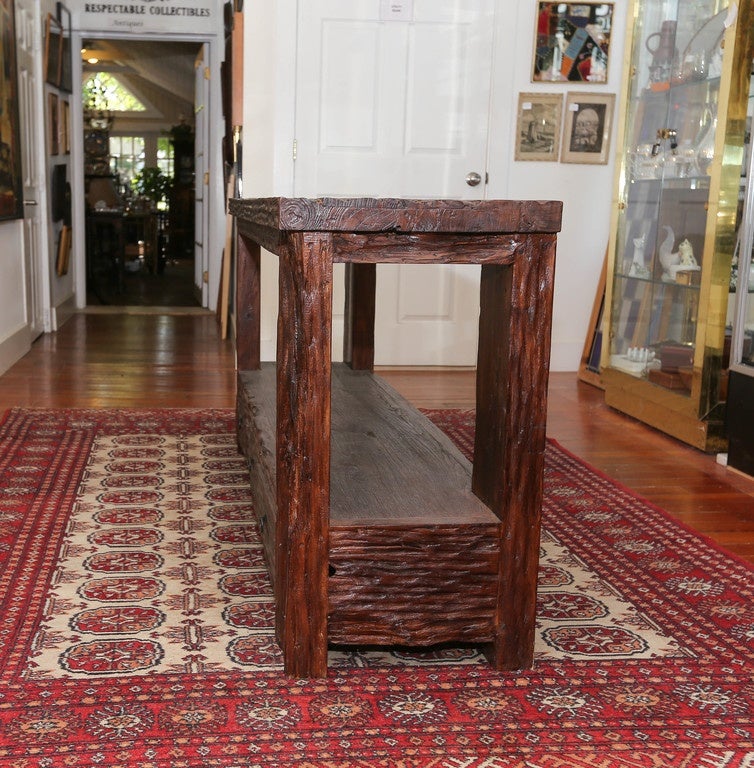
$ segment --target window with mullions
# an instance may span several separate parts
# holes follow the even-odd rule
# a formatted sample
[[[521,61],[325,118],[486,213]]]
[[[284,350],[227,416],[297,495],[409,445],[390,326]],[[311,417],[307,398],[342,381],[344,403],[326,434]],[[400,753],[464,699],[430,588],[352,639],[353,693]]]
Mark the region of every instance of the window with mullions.
[[[166,137],[161,137],[157,139],[157,166],[166,177],[173,178],[174,174],[174,147],[170,140]]]
[[[145,167],[145,139],[141,136],[111,136],[109,140],[110,154],[114,161],[117,173],[123,181],[130,184],[135,175]]]

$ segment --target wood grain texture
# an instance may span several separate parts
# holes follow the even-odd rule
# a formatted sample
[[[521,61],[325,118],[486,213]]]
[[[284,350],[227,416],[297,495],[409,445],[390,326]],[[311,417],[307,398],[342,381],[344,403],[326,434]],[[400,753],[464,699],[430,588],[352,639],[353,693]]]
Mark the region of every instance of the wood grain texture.
[[[487,265],[482,268],[479,345],[477,371],[477,408],[473,489],[502,520],[499,592],[495,623],[495,639],[490,654],[497,669],[518,669],[530,666],[533,660],[537,578],[542,504],[547,396],[555,255],[555,236],[532,236],[525,253],[510,267]]]
[[[249,470],[251,486],[254,490],[254,510],[258,523],[269,573],[276,596],[278,586],[275,574],[275,547],[277,523],[276,468],[276,376],[274,368],[266,364],[267,376],[259,371],[239,371],[238,376],[236,404],[236,427],[239,448],[246,459]]]
[[[490,643],[494,637],[493,622],[499,568],[499,525],[465,525],[458,526],[400,526],[344,528],[333,526],[331,533],[328,633],[331,644],[343,644],[430,646],[445,642]]]
[[[333,239],[336,262],[395,263],[417,263],[440,264],[458,263],[473,264],[496,263],[512,263],[517,250],[526,240],[526,236],[505,234],[499,235],[462,235],[427,233],[403,233],[392,232],[383,234],[335,233]]]
[[[358,264],[346,263],[345,273],[346,293],[344,332],[344,361],[356,370],[374,370],[374,326],[376,306],[376,264]]]
[[[509,201],[417,200],[386,198],[327,198],[315,199],[293,198],[264,198],[260,199],[233,199],[229,201],[229,212],[243,221],[252,222],[271,233],[275,231],[318,231],[341,232],[358,231],[381,232],[385,231],[438,232],[554,233],[560,231],[562,203],[558,201]]]
[[[236,297],[236,313],[237,363],[239,370],[255,369],[259,367],[260,359],[261,291],[260,292],[261,264],[260,246],[252,240],[238,234],[237,239]]]
[[[491,642],[499,565],[500,523],[494,514],[471,493],[471,464],[442,432],[378,377],[335,363],[332,378],[331,494],[328,594],[328,638],[331,643],[426,644],[455,641]],[[239,441],[248,460],[255,494],[255,507],[272,572],[277,573],[276,548],[270,545],[276,484],[274,454],[268,447],[275,437],[275,364],[264,363],[260,370],[239,374]],[[276,576],[276,600],[280,591]]]
[[[277,354],[277,433],[276,450],[277,472],[277,516],[275,566],[278,599],[276,606],[277,633],[283,652],[285,673],[295,676],[325,676],[327,666],[327,566],[330,499],[330,379],[332,300],[332,262],[331,243],[327,235],[294,233],[289,236],[281,254]]]
[[[498,519],[471,491],[471,465],[446,435],[381,379],[366,372],[353,371],[340,362],[332,365],[330,512],[331,525],[340,527],[405,525],[414,527],[432,524],[458,525],[497,525]],[[256,430],[260,435],[252,440],[244,436],[244,444],[258,443],[268,447],[253,454],[272,464],[267,475],[275,485],[274,456],[269,448],[275,444],[275,397],[276,367],[274,363],[263,363],[259,371],[240,372],[238,401],[243,404],[243,428]]]
[[[232,202],[242,238],[254,239],[280,255],[277,388],[276,475],[277,518],[274,558],[278,631],[288,674],[319,677],[326,672],[327,604],[326,569],[334,552],[330,542],[332,512],[351,506],[349,525],[366,510],[377,509],[364,525],[377,555],[405,582],[410,603],[403,602],[396,580],[385,579],[385,564],[357,568],[347,557],[331,572],[340,590],[334,613],[339,640],[377,639],[377,625],[385,624],[384,637],[425,643],[432,633],[423,620],[426,607],[445,587],[447,600],[461,611],[467,626],[491,626],[492,661],[499,670],[531,664],[542,483],[547,374],[556,232],[560,229],[561,203],[505,201],[315,200],[279,198]],[[351,262],[347,283],[346,360],[369,371],[373,367],[374,263],[388,261],[403,263],[482,263],[479,359],[482,378],[477,419],[480,451],[475,459],[473,494],[465,498],[467,482],[443,445],[404,408],[373,386],[368,399],[353,399],[352,384],[331,376],[332,262]],[[446,511],[462,518],[450,532],[449,550],[436,561],[463,561],[464,537],[479,523],[494,531],[497,580],[491,614],[470,619],[456,585],[430,566],[434,526],[453,523]],[[382,530],[397,509],[405,519],[420,518],[419,527],[429,538],[419,550],[385,547]],[[375,611],[383,587],[394,599],[367,626],[359,599]],[[331,394],[347,404],[334,440],[330,436]],[[408,587],[417,583],[411,560],[423,559],[424,593]],[[330,474],[333,442],[342,445],[340,470]],[[364,563],[366,548],[345,547],[350,556]],[[463,632],[456,623],[437,639],[458,638]],[[414,619],[401,615],[407,604],[414,605]],[[374,418],[387,402],[389,419]],[[251,451],[263,455],[252,440],[245,440]],[[488,588],[481,590],[488,602],[493,595]],[[400,618],[388,623],[390,611]]]

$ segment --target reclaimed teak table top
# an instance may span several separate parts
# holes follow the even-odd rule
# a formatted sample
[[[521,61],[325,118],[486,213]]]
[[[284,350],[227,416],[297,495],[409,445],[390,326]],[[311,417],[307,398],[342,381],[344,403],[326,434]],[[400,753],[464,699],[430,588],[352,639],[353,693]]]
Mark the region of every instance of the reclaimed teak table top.
[[[533,648],[555,248],[561,213],[560,202],[270,198],[230,201],[238,232],[237,306],[238,440],[248,460],[255,502],[276,598],[276,629],[288,675],[325,676],[329,644],[428,645],[444,642],[473,642],[484,647],[496,669],[516,669],[531,665]],[[476,429],[473,465],[422,415],[373,377],[376,263],[481,263]],[[276,365],[262,365],[259,355],[261,247],[279,255],[280,298]],[[345,364],[332,366],[332,270],[335,262],[346,262]]]

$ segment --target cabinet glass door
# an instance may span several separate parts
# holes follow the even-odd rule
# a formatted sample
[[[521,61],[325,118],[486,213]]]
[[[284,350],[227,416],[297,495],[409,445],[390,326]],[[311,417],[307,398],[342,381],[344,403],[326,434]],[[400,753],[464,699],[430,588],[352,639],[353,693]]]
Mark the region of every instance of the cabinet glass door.
[[[728,18],[727,1],[701,0],[680,0],[661,2],[646,0],[636,17],[631,56],[634,63],[625,118],[625,155],[619,187],[619,213],[613,275],[609,366],[682,395],[690,395],[694,362],[710,187],[709,170],[714,154],[722,63],[722,40]]]
[[[741,178],[743,195],[737,225],[737,242],[733,265],[731,283],[736,292],[734,304],[734,316],[732,336],[731,369],[754,378],[754,156],[751,133],[754,116],[754,61],[752,67],[753,76],[750,80],[747,113],[747,140]]]

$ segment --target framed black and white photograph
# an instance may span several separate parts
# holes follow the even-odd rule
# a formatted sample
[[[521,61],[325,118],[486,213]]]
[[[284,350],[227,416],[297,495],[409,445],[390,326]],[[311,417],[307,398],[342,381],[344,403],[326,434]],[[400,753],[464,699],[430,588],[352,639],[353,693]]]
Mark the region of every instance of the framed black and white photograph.
[[[561,129],[561,119],[563,99],[562,94],[533,93],[520,93],[519,97],[514,160],[545,161],[557,161]]]
[[[562,163],[606,164],[610,145],[610,136],[615,98],[615,94],[568,93],[566,101],[561,156]]]

